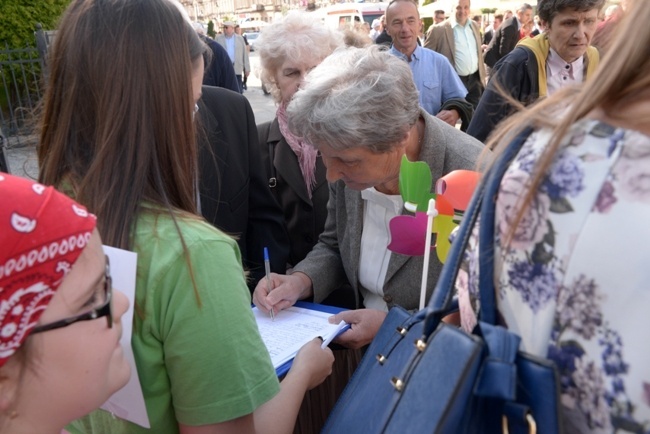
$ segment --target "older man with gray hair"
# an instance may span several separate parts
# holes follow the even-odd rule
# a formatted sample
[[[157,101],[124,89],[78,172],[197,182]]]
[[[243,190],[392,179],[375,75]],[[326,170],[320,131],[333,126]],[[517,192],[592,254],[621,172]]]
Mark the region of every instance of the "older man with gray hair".
[[[516,109],[504,99],[503,93],[525,105],[552,94],[564,87],[582,82],[592,76],[598,65],[600,57],[597,49],[590,45],[597,26],[599,12],[604,4],[605,0],[538,0],[538,14],[545,27],[544,33],[532,38],[523,39],[513,51],[495,65],[493,75],[479,104],[467,132],[478,140],[485,141],[495,126]]]
[[[413,0],[391,0],[386,9],[386,30],[392,38],[392,45],[389,52],[407,63],[411,69],[416,86],[419,92],[419,103],[426,111],[454,127],[460,118],[463,122],[463,129],[466,129],[473,107],[464,99],[468,91],[460,80],[453,67],[445,57],[427,48],[419,46],[418,37],[421,25],[417,2]]]

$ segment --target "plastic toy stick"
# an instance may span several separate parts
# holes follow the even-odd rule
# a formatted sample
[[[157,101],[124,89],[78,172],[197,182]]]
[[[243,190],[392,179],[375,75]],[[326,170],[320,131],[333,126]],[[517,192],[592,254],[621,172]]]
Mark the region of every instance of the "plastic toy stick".
[[[435,199],[430,199],[428,204],[427,215],[427,225],[425,246],[424,253],[423,272],[422,277],[419,308],[420,310],[424,308],[428,275],[429,261],[431,249],[430,246],[431,242],[433,219],[437,214],[435,207]]]

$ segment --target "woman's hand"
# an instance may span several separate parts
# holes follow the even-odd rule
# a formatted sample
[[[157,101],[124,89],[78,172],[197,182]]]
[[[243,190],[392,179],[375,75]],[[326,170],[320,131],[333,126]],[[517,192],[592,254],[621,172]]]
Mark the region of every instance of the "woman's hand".
[[[310,390],[322,383],[331,373],[334,360],[334,355],[329,347],[321,348],[322,343],[322,339],[316,338],[306,344],[300,349],[295,358],[291,368],[287,375],[299,375],[307,378],[308,390]]]
[[[312,295],[312,283],[310,278],[304,273],[299,272],[289,275],[282,275],[274,273],[270,274],[272,288],[269,288],[267,279],[261,279],[256,286],[253,296],[253,302],[262,312],[267,313],[272,309],[276,313],[294,305],[297,300],[306,298]]]
[[[370,343],[378,331],[388,313],[373,309],[359,309],[341,312],[329,318],[329,322],[337,324],[342,320],[351,325],[351,328],[334,340],[334,342],[349,348],[356,349],[360,348]]]
[[[329,348],[321,349],[322,339],[315,338],[303,346],[296,355],[290,370],[280,384],[280,393],[256,409],[254,415],[256,432],[265,434],[288,433],[293,432],[298,412],[306,392],[322,383],[331,373],[334,360],[333,352]]]

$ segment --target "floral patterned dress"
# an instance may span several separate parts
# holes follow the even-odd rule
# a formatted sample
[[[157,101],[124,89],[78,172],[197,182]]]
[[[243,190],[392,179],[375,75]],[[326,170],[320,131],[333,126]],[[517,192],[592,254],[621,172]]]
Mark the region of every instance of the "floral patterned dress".
[[[635,131],[616,128],[596,120],[583,120],[574,125],[515,232],[510,246],[504,248],[500,243],[509,233],[537,161],[552,135],[549,130],[540,130],[530,136],[502,180],[496,206],[495,277],[498,281],[497,304],[504,325],[522,337],[521,350],[554,360],[559,368],[566,433],[650,433],[650,137]],[[465,254],[464,265],[457,279],[463,328],[470,331],[476,323],[478,278],[478,247],[475,233]]]

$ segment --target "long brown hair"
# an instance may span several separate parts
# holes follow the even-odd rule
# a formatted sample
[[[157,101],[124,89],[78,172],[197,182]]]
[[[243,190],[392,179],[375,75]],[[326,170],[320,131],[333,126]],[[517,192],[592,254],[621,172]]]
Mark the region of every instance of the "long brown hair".
[[[615,38],[604,59],[594,76],[581,87],[567,89],[537,103],[530,108],[524,109],[504,121],[490,137],[486,147],[500,151],[528,126],[536,128],[553,128],[553,135],[537,163],[530,185],[521,203],[521,207],[508,236],[506,244],[510,242],[518,224],[523,217],[570,127],[577,121],[586,117],[596,109],[602,110],[609,118],[620,121],[626,121],[618,109],[650,97],[650,28],[647,24],[650,20],[650,4],[644,0],[637,0],[622,21],[618,23]],[[638,114],[637,124],[650,124],[650,112]],[[634,38],[630,38],[629,29],[635,29]],[[556,114],[560,111],[564,114],[559,119]]]
[[[205,46],[171,0],[73,0],[62,18],[50,55],[50,73],[45,95],[38,156],[40,169],[39,182],[64,188],[68,184],[76,198],[98,216],[98,227],[106,244],[122,248],[132,248],[130,234],[142,201],[147,201],[166,209],[197,213],[197,150],[192,115],[193,101],[191,83],[193,63],[201,61]]]

